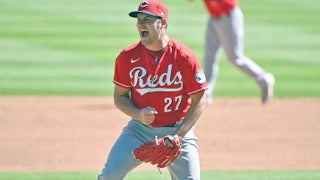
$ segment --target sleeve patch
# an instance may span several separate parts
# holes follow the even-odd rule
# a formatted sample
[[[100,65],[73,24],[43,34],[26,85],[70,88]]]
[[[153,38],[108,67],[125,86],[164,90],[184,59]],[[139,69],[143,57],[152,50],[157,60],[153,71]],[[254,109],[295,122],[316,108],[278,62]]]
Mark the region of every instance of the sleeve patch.
[[[206,82],[206,78],[204,72],[202,71],[201,71],[197,72],[197,74],[195,76],[196,81],[200,84],[204,84]]]

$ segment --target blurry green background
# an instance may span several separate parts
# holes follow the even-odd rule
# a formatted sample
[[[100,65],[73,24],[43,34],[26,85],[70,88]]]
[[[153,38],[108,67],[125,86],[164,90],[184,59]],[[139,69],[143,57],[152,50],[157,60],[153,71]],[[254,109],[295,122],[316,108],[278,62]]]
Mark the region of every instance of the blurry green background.
[[[128,12],[136,9],[139,1],[129,0],[0,0],[0,95],[111,95],[113,88],[112,82],[114,61],[116,57],[123,48],[139,40],[135,25],[136,20],[128,16]],[[267,70],[273,73],[276,77],[275,96],[280,97],[320,97],[320,0],[239,0],[240,4],[245,16],[245,54]],[[169,35],[191,47],[197,55],[202,64],[203,54],[204,37],[208,16],[201,1],[196,1],[189,3],[185,0],[163,0],[169,7],[169,24],[168,31]],[[220,61],[220,69],[215,94],[217,96],[259,96],[260,91],[253,80],[249,78],[228,62],[223,54]]]

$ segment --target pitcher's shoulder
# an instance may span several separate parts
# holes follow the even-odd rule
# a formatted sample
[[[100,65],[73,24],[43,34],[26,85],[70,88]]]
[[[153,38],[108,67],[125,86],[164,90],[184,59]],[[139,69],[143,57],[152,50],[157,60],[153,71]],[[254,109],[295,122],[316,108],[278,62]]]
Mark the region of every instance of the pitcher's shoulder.
[[[172,38],[170,38],[169,46],[173,49],[177,51],[180,55],[185,56],[195,56],[195,54],[191,48],[184,44],[179,41]]]

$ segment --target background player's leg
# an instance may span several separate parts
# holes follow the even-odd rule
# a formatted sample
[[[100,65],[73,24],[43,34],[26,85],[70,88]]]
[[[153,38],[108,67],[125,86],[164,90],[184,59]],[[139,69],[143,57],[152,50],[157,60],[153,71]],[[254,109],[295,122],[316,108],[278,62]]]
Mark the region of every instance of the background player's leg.
[[[251,77],[256,80],[264,74],[263,69],[250,59],[244,55],[244,46],[243,42],[244,34],[244,23],[242,11],[238,8],[231,11],[230,16],[222,16],[220,21],[217,24],[216,29],[217,27],[217,32],[220,38],[220,40],[228,58],[232,63],[244,72]]]
[[[208,90],[206,91],[207,103],[210,103],[212,99],[212,96],[216,81],[219,68],[219,58],[221,50],[221,45],[214,26],[215,21],[216,20],[212,17],[211,16],[208,22],[206,36],[205,44],[204,65],[204,70],[207,82],[208,82]]]
[[[230,16],[223,16],[220,21],[216,23],[217,32],[220,38],[220,40],[229,60],[236,66],[256,81],[260,87],[262,91],[261,101],[264,103],[273,96],[273,88],[275,81],[274,76],[270,73],[265,72],[262,68],[253,61],[244,55],[244,47],[243,43],[244,33],[244,20],[242,11],[238,8],[231,11]]]

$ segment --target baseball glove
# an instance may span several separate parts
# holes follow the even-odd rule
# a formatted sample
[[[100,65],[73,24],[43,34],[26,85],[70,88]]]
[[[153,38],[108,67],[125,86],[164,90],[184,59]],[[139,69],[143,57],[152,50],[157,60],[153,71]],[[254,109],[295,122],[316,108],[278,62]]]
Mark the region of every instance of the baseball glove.
[[[167,135],[162,138],[153,140],[147,143],[142,145],[134,150],[133,152],[133,156],[137,159],[141,161],[146,163],[150,163],[154,165],[157,165],[158,168],[163,168],[171,164],[174,160],[178,158],[181,153],[181,142],[182,140],[176,136]]]

